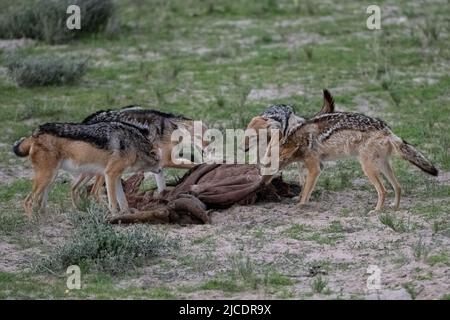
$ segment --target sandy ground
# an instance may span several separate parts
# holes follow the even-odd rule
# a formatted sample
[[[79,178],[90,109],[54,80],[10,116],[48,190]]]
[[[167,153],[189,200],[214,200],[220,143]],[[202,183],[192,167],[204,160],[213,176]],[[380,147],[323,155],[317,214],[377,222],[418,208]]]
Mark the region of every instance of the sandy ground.
[[[426,260],[426,256],[449,251],[450,241],[449,235],[433,234],[429,225],[419,217],[408,210],[414,200],[410,198],[402,198],[403,209],[392,213],[410,229],[404,232],[397,232],[381,223],[377,214],[367,210],[375,205],[376,195],[367,191],[353,190],[334,192],[319,190],[310,205],[300,208],[295,199],[285,199],[280,203],[262,203],[251,206],[235,206],[229,209],[211,212],[212,223],[208,225],[190,225],[186,226],[170,225],[149,226],[181,240],[181,247],[179,251],[151,262],[139,270],[137,275],[117,282],[119,287],[136,286],[145,288],[159,286],[169,287],[179,298],[203,299],[220,298],[259,299],[279,297],[280,289],[269,289],[263,286],[232,292],[196,289],[209,280],[220,278],[232,269],[232,262],[236,257],[249,258],[257,275],[263,274],[264,270],[272,269],[291,280],[292,284],[283,288],[290,292],[289,298],[327,299],[340,298],[373,299],[437,299],[450,291],[450,270],[446,264],[438,263],[431,266]],[[33,257],[44,254],[67,237],[71,230],[63,215],[53,213],[39,218],[34,226],[24,231],[30,245],[17,245],[7,237],[0,239],[0,271],[17,272],[26,269]],[[366,271],[371,264],[380,268],[381,290],[368,290],[366,285],[369,275]],[[326,293],[312,294],[311,284],[319,276],[326,281]],[[418,257],[415,251],[419,243],[423,244],[426,255]],[[410,283],[414,284],[413,296],[403,287]]]
[[[294,281],[293,290],[295,297],[301,297],[306,293],[311,291],[311,271],[317,266],[324,268],[323,276],[328,282],[327,286],[331,291],[330,298],[349,298],[353,297],[373,299],[379,298],[406,299],[412,298],[401,285],[411,282],[417,283],[417,298],[424,299],[439,298],[450,289],[450,269],[444,265],[431,266],[414,256],[414,247],[421,238],[429,250],[428,255],[450,246],[449,237],[432,235],[431,230],[418,230],[414,232],[398,233],[382,224],[375,213],[368,213],[363,209],[374,205],[375,198],[373,194],[358,192],[329,193],[308,208],[298,208],[295,200],[287,200],[280,204],[263,204],[245,207],[237,206],[225,211],[213,213],[212,225],[204,226],[174,227],[169,232],[181,237],[187,253],[201,258],[206,255],[216,261],[208,266],[201,277],[197,274],[193,277],[190,268],[175,268],[169,271],[170,285],[189,284],[196,281],[207,279],[221,271],[219,266],[226,266],[230,255],[241,253],[253,261],[262,268],[268,265],[276,266],[277,270]],[[370,265],[377,265],[381,271],[381,290],[375,291],[367,290],[367,270]],[[156,279],[146,274],[158,274],[162,270],[157,265],[146,268],[145,276],[135,281],[148,285]],[[187,298],[223,298],[222,292],[208,292],[187,293]],[[272,298],[271,293],[254,291],[230,296],[242,298]],[[396,215],[415,224],[424,225],[406,210],[399,210]],[[323,237],[335,237],[336,241],[330,244],[321,244],[311,238],[314,233],[318,233]],[[193,245],[191,240],[209,237],[214,238],[214,246]],[[287,237],[286,232],[292,225],[302,225],[304,230]],[[330,226],[337,221],[341,222],[342,230],[335,232],[329,232]],[[344,208],[349,209],[349,213],[342,217],[338,212]],[[258,237],[254,237],[257,230],[262,230]],[[410,199],[404,199],[403,204],[407,205]],[[432,277],[428,280],[425,276],[431,273]],[[323,295],[317,295],[312,298],[323,298]],[[174,266],[178,266],[175,259]]]

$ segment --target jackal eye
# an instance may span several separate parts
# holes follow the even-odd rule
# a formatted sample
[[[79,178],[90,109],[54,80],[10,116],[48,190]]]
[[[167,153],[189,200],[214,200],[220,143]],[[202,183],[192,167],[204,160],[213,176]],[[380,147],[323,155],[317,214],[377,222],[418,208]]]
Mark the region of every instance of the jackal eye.
[[[154,158],[158,160],[160,159],[159,152],[154,151],[150,151],[149,155]]]

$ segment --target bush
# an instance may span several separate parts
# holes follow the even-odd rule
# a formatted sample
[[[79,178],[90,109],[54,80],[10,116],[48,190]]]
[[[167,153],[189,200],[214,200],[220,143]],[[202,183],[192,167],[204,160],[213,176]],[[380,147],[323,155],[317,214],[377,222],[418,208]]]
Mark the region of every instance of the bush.
[[[8,75],[20,86],[27,87],[51,85],[58,85],[71,84],[78,80],[83,76],[87,69],[87,59],[82,59],[70,57],[56,57],[52,56],[24,57],[20,54],[7,57],[6,68],[7,66]]]
[[[101,271],[116,274],[129,271],[142,264],[148,259],[178,246],[178,242],[170,239],[154,231],[147,225],[134,225],[126,227],[112,225],[108,223],[106,210],[91,206],[86,213],[80,213],[72,214],[71,218],[75,226],[75,232],[69,240],[58,247],[47,257],[37,263],[36,270],[49,270],[53,272],[64,271],[69,265],[77,265],[84,270]]]
[[[104,29],[113,13],[113,4],[111,0],[39,0],[35,3],[29,3],[14,7],[0,16],[0,38],[4,38],[9,39],[26,37],[45,41],[49,43],[63,43],[87,34],[99,32]],[[66,26],[66,20],[69,16],[66,12],[68,6],[73,4],[79,6],[81,10],[81,30],[69,30]]]

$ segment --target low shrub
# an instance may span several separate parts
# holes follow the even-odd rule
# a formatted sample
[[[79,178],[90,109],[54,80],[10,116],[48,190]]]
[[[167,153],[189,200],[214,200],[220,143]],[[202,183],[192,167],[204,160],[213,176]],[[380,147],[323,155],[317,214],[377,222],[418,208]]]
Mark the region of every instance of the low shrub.
[[[44,41],[51,44],[67,42],[83,35],[99,32],[103,30],[107,25],[109,20],[113,14],[113,4],[111,0],[40,0],[33,2],[28,2],[11,8],[0,16],[0,38],[10,39],[25,37]],[[66,25],[66,21],[69,16],[66,12],[68,5],[79,5],[81,13],[81,30],[69,30]]]
[[[8,74],[19,86],[26,87],[53,85],[61,85],[72,84],[81,78],[85,73],[87,69],[87,59],[83,59],[71,57],[37,56],[31,56],[25,57],[19,54],[15,54],[6,58],[6,65]]]
[[[163,235],[152,230],[149,225],[115,226],[108,223],[106,210],[91,205],[86,213],[75,213],[70,216],[75,227],[75,232],[67,241],[58,247],[47,257],[38,262],[36,266],[36,270],[49,270],[53,272],[64,271],[69,265],[76,265],[85,270],[106,272],[112,274],[116,274],[130,271],[141,265],[148,259],[157,256],[163,252],[178,247],[178,240],[168,239]]]

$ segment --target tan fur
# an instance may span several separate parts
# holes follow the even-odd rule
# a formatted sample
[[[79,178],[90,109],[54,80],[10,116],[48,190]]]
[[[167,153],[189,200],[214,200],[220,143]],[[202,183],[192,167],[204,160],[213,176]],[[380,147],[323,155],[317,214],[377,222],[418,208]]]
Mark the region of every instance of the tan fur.
[[[68,161],[76,168],[84,166],[97,166],[99,171],[103,171],[106,177],[107,185],[109,208],[112,212],[116,212],[118,203],[122,211],[128,211],[128,206],[121,187],[120,180],[124,171],[136,164],[137,158],[136,152],[132,151],[122,154],[118,152],[112,152],[97,148],[86,142],[67,139],[47,134],[42,134],[35,137],[26,138],[23,143],[25,147],[29,145],[29,155],[34,171],[34,175],[32,189],[31,193],[27,196],[24,202],[24,207],[28,216],[32,215],[34,205],[37,204],[38,210],[45,210],[49,188],[56,176],[60,167]],[[74,192],[77,186],[73,185],[72,190],[73,199],[76,200],[77,196]],[[91,173],[91,169],[87,169]]]
[[[292,162],[302,161],[308,172],[307,178],[300,197],[300,204],[304,204],[308,202],[321,171],[320,164],[322,160],[332,160],[347,157],[357,157],[365,174],[374,186],[378,195],[378,199],[375,210],[381,210],[384,205],[386,194],[386,189],[383,184],[381,173],[385,176],[394,189],[395,197],[394,208],[398,210],[401,196],[401,188],[396,178],[390,162],[390,158],[395,148],[393,135],[380,131],[371,131],[365,132],[350,130],[343,130],[336,133],[323,143],[319,143],[317,148],[311,149],[306,146],[306,138],[310,132],[318,131],[317,125],[309,125],[309,126],[292,136],[280,146],[280,160],[281,168]]]
[[[261,152],[263,153],[269,150],[283,138],[280,128],[280,124],[276,121],[270,120],[265,118],[261,116],[253,117],[247,126],[247,129],[253,129],[256,133],[259,140],[259,132],[262,128],[268,130],[267,132],[268,150],[262,150]],[[324,114],[331,113],[335,112],[335,105],[333,97],[328,89],[323,89],[323,104],[320,110],[313,116],[315,117]],[[306,120],[302,118],[293,114],[289,117],[288,124],[288,128],[287,133],[289,134],[290,130]],[[300,185],[303,185],[305,181],[304,182],[305,171],[302,166],[301,162],[298,163],[299,173],[300,171],[299,177]],[[270,129],[279,129],[279,135],[278,133],[279,141],[272,141],[271,137],[271,133]],[[244,150],[247,151],[249,150],[249,138],[246,136],[245,141]],[[258,145],[259,147],[259,142],[257,139]],[[259,157],[257,162],[259,163]]]
[[[260,130],[264,129],[269,129],[270,125],[269,121],[259,116],[256,117],[252,118],[248,125],[247,124],[247,129],[254,129],[258,138]],[[251,140],[247,137],[245,137],[245,150],[248,151],[250,146],[249,145],[249,140]],[[270,141],[270,130],[268,130],[268,134],[267,141]]]

